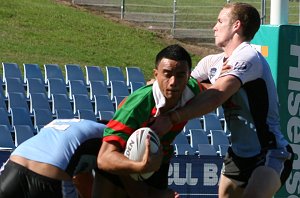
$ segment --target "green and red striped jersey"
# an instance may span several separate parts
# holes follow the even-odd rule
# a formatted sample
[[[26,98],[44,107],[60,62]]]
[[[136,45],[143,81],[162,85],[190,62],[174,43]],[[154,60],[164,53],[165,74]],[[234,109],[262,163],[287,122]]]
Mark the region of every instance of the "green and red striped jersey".
[[[126,143],[130,135],[136,130],[142,127],[150,126],[154,119],[154,116],[157,111],[155,101],[153,96],[153,92],[152,85],[147,85],[135,91],[135,92],[128,96],[126,100],[122,105],[116,112],[112,120],[109,121],[103,135],[103,141],[109,142],[114,141],[118,142],[125,151]],[[175,125],[170,131],[160,138],[161,143],[163,147],[164,157],[165,162],[169,161],[173,154],[174,150],[171,144],[176,136],[177,134],[181,132],[186,122],[182,122],[182,123]],[[192,98],[205,88],[200,84],[193,78],[190,78],[187,85],[193,95]]]

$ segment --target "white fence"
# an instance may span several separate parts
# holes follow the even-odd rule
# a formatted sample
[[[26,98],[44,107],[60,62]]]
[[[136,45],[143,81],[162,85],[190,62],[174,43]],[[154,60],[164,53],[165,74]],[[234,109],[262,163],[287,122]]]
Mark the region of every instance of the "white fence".
[[[72,2],[77,5],[96,6],[107,14],[111,14],[120,17],[120,19],[133,22],[150,29],[166,32],[176,38],[186,38],[209,39],[213,39],[213,33],[212,29],[216,21],[218,13],[224,4],[230,2],[235,2],[228,0],[214,0],[210,1],[206,0],[147,0],[149,1],[141,0],[73,0]],[[270,20],[270,0],[239,0],[239,2],[246,2],[251,4],[259,10],[262,18],[262,24],[269,24]],[[289,14],[288,19],[289,24],[300,24],[299,0],[290,0],[288,10]]]

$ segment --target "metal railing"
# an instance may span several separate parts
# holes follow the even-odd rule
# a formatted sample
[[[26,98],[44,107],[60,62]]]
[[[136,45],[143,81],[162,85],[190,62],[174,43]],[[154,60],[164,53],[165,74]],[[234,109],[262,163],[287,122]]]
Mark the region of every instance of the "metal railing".
[[[176,38],[188,38],[209,39],[213,38],[213,33],[212,29],[216,21],[219,12],[225,3],[234,2],[233,0],[214,0],[210,1],[204,0],[152,0],[150,5],[149,1],[139,0],[71,0],[75,4],[82,5],[97,6],[107,14],[118,16],[123,20],[131,21],[152,30],[162,31],[167,33]],[[270,0],[239,0],[239,2],[244,2],[249,3],[256,7],[260,11],[262,24],[266,24],[270,23]],[[289,0],[289,24],[300,24],[299,0]]]

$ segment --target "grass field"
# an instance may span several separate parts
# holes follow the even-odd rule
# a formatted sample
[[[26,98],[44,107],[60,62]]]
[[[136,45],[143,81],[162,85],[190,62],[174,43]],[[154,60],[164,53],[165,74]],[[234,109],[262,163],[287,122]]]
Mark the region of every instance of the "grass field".
[[[47,63],[56,63],[62,66],[68,63],[76,63],[82,66],[87,65],[97,65],[102,66],[109,65],[126,66],[135,65],[141,67],[144,73],[147,78],[151,77],[154,64],[154,58],[158,51],[167,45],[165,41],[151,32],[136,28],[132,28],[109,20],[97,15],[92,14],[85,10],[81,10],[67,5],[64,5],[53,0],[9,0],[11,1],[0,0],[1,4],[0,9],[0,56],[1,62],[16,62],[21,67],[23,63],[37,63],[41,66]],[[193,56],[194,60],[199,60],[199,57]]]

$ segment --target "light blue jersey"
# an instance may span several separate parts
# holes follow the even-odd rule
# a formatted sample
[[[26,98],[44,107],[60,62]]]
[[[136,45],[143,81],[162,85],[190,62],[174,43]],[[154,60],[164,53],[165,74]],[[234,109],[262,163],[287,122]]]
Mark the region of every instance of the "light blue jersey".
[[[11,155],[17,155],[32,160],[53,165],[65,171],[71,175],[73,175],[76,170],[80,160],[85,155],[93,155],[95,160],[100,147],[102,135],[105,125],[88,120],[72,119],[57,119],[45,126],[38,134],[19,145]]]

